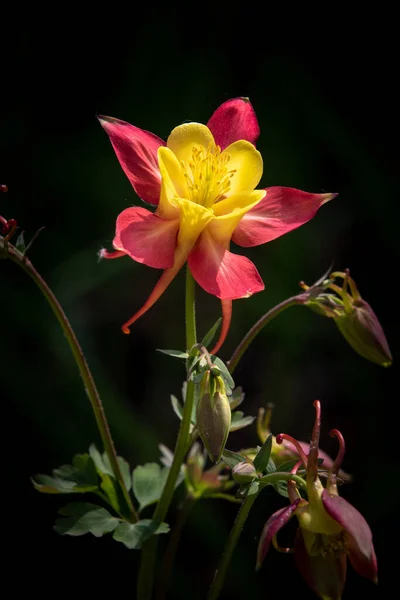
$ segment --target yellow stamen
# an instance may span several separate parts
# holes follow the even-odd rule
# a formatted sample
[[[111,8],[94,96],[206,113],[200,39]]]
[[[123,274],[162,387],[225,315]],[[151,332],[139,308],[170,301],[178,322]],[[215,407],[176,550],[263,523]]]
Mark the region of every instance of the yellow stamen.
[[[230,179],[234,176],[236,169],[228,170],[228,164],[230,159],[230,155],[225,153],[222,155],[220,147],[211,141],[206,149],[193,146],[191,158],[190,162],[180,161],[188,187],[190,200],[207,208],[211,207],[214,203],[224,198],[229,192],[231,185]]]

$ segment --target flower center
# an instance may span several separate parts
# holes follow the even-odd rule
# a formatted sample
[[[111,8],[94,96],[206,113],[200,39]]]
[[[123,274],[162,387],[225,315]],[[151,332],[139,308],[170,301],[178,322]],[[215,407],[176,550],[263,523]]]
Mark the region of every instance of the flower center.
[[[347,552],[348,548],[348,543],[344,530],[340,534],[333,536],[329,536],[321,535],[321,546],[319,550],[320,553],[324,558],[328,556],[337,556],[344,552]]]
[[[228,170],[228,164],[230,159],[230,155],[226,153],[221,153],[220,147],[211,141],[208,148],[200,147],[193,147],[191,160],[187,163],[181,160],[181,165],[188,185],[190,200],[207,208],[225,197],[229,191],[231,186],[231,180],[237,169]]]

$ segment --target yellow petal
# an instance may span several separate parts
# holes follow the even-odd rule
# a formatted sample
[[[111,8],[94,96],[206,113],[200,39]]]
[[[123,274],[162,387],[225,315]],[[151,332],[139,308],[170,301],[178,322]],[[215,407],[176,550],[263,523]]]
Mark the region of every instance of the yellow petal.
[[[261,178],[263,171],[263,163],[261,155],[250,142],[244,140],[240,140],[233,143],[222,152],[221,157],[228,155],[230,156],[227,166],[228,171],[234,170],[235,171],[230,180],[231,185],[229,195],[240,192],[254,190]]]
[[[179,190],[182,189],[182,180],[185,177],[178,175],[181,171],[180,166],[173,153],[168,148],[160,147],[158,154],[159,169],[161,176],[161,187],[160,198],[156,213],[159,216],[164,219],[176,219],[179,215],[179,209],[174,201],[175,198],[179,196]]]
[[[175,198],[174,201],[180,210],[180,227],[178,237],[178,247],[182,246],[191,249],[204,229],[214,216],[212,211],[200,205],[196,204],[189,200],[179,198]]]
[[[208,230],[211,234],[213,238],[223,244],[227,242],[231,239],[233,232],[242,218],[248,211],[259,203],[263,199],[266,194],[266,190],[256,190],[251,192],[236,194],[225,199],[217,203],[213,206],[213,211],[216,216],[208,225]]]
[[[214,143],[214,138],[207,126],[197,123],[187,123],[174,128],[167,140],[167,146],[175,154],[179,161],[184,161],[188,164],[192,159],[193,147],[197,148],[201,147],[207,150],[211,142]]]

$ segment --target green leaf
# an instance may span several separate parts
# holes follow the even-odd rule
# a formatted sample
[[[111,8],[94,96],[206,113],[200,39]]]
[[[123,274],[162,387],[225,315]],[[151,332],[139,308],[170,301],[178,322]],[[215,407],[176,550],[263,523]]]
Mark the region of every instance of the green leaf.
[[[181,359],[185,359],[185,360],[189,357],[188,353],[180,350],[166,349],[156,349],[157,351],[167,355]]]
[[[58,511],[64,517],[57,519],[53,530],[62,535],[66,535],[79,536],[87,533],[91,533],[96,537],[100,537],[114,530],[118,527],[120,521],[114,517],[105,509],[96,505],[88,503],[70,503]]]
[[[183,417],[183,407],[175,396],[171,394],[170,397],[172,406],[175,413],[178,417],[181,421]],[[190,428],[190,431],[192,431],[192,425],[196,425],[196,403],[193,403],[191,418],[191,422],[192,424]]]
[[[201,383],[205,376],[205,371],[197,373],[195,372],[191,375],[191,379],[194,383],[198,384]]]
[[[262,473],[267,467],[271,453],[273,436],[270,434],[259,451],[254,459],[253,463],[256,471]]]
[[[93,462],[91,458],[88,454],[80,454],[74,456],[72,465],[65,465],[53,470],[53,476],[42,475],[38,475],[32,480],[35,489],[43,493],[84,493],[98,490],[99,484],[99,479]]]
[[[278,467],[279,471],[284,472],[290,472],[297,463],[299,459],[292,459],[294,460],[290,460],[278,465]]]
[[[220,325],[223,318],[219,318],[206,334],[202,340],[201,343],[204,347],[208,348],[208,347],[213,340]]]
[[[18,236],[18,237],[15,244],[16,249],[20,252],[23,253],[25,252],[26,246],[24,238],[24,231],[22,231]]]
[[[240,385],[233,390],[232,394],[229,398],[229,401],[231,406],[231,410],[233,410],[239,406],[243,401],[245,397],[245,395]]]
[[[268,462],[267,466],[265,470],[267,474],[269,474],[275,472],[277,469],[275,464],[273,460],[270,458]]]
[[[142,545],[147,539],[153,535],[168,533],[170,529],[168,523],[163,523],[156,528],[155,522],[149,519],[144,519],[135,523],[121,522],[114,532],[113,537],[116,541],[122,542],[128,549],[140,549]]]
[[[249,416],[243,417],[244,413],[240,411],[237,411],[233,413],[232,412],[230,431],[234,431],[239,430],[253,423],[255,419],[255,417]]]
[[[73,457],[72,461],[72,465],[64,465],[53,471],[53,476],[76,482],[79,485],[91,485],[97,487],[98,483],[98,475],[94,463],[89,454],[85,453],[86,454],[78,454]]]
[[[60,493],[74,493],[78,492],[82,493],[87,491],[91,491],[91,489],[87,490],[82,490],[76,489],[76,482],[68,481],[61,479],[45,475],[36,475],[32,482],[36,490],[43,493],[57,494]],[[97,490],[97,487],[93,488]]]
[[[172,406],[175,413],[178,417],[181,421],[182,420],[183,412],[183,408],[179,401],[175,396],[171,394],[170,397]]]
[[[240,454],[229,450],[225,448],[222,454],[221,458],[224,463],[230,468],[232,469],[238,463],[246,461],[246,458],[244,457]]]
[[[136,467],[133,472],[133,491],[139,503],[139,511],[160,499],[169,472],[169,468],[161,468],[158,463],[146,463],[145,465]]]
[[[287,481],[281,480],[282,481],[275,482],[273,485],[274,489],[282,496],[286,498],[289,498],[289,496],[287,488]]]
[[[217,366],[220,370],[221,371],[221,375],[229,389],[232,390],[234,389],[235,385],[234,381],[225,364],[220,358],[212,354],[211,358],[211,362]]]
[[[253,482],[246,484],[241,485],[237,493],[238,497],[243,499],[247,497],[258,493],[259,489],[259,482],[257,481],[253,481]]]
[[[106,465],[103,460],[103,457],[94,444],[92,444],[89,449],[89,453],[95,465],[97,471],[99,475],[106,474],[113,476],[113,472],[110,465]]]
[[[247,496],[250,496],[258,493],[259,489],[259,482],[255,481],[250,484],[250,485],[247,492]]]
[[[122,492],[114,476],[114,474],[106,454],[101,455],[94,444],[92,444],[89,449],[89,453],[95,465],[97,472],[101,479],[101,484],[100,486],[106,495],[108,501],[114,510],[121,515],[126,514],[126,504],[123,498]]]
[[[130,466],[126,460],[122,457],[118,456],[117,459],[121,472],[123,480],[128,491],[132,488],[131,470]],[[110,470],[113,475],[113,471],[107,454],[103,453],[103,463],[107,470],[107,474]]]

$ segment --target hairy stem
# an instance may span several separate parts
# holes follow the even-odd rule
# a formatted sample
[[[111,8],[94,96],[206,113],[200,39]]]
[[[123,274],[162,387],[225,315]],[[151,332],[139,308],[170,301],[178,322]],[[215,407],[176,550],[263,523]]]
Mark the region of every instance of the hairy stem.
[[[173,497],[177,479],[188,448],[188,444],[190,433],[191,416],[195,397],[195,385],[192,381],[188,381],[182,418],[174,453],[174,457],[162,495],[156,507],[153,517],[156,526],[161,524],[166,516]],[[158,540],[157,536],[152,536],[143,546],[138,582],[138,600],[151,600],[156,562]],[[188,268],[187,270],[186,281],[186,348],[188,352],[196,343],[195,302],[195,282]]]
[[[247,496],[240,508],[224,549],[221,559],[208,595],[206,600],[216,600],[223,586],[233,553],[251,508],[258,494],[252,494],[254,495]]]
[[[9,258],[26,272],[36,284],[46,299],[57,319],[61,327],[69,345],[83,381],[85,389],[92,407],[103,445],[109,459],[115,478],[121,489],[132,523],[139,520],[131,498],[125,484],[117,458],[117,454],[101,400],[94,380],[80,345],[63,309],[52,291],[24,254],[20,253],[12,244],[3,244],[4,256]]]
[[[179,545],[182,531],[195,500],[191,497],[187,497],[184,502],[182,507],[179,512],[176,522],[172,530],[166,551],[165,553],[156,595],[156,600],[164,600],[169,584],[173,566]]]

